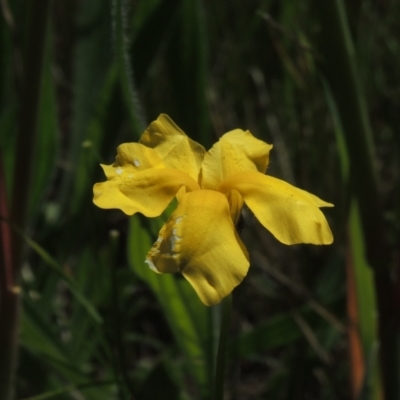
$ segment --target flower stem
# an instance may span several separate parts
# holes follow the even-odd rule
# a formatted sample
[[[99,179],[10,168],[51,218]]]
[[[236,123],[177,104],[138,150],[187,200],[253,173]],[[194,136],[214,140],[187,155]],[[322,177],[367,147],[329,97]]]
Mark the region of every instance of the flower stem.
[[[139,137],[146,127],[145,119],[143,113],[143,109],[140,102],[138,92],[136,88],[132,66],[128,53],[127,28],[127,20],[129,14],[127,8],[128,2],[125,0],[113,0],[113,29],[116,58],[119,74],[119,78],[124,99],[126,103],[127,109],[134,134]]]
[[[216,361],[215,375],[214,388],[214,400],[223,400],[224,386],[225,367],[226,355],[230,322],[231,313],[232,305],[232,295],[230,294],[222,300],[221,305],[222,316],[221,317],[221,325]]]

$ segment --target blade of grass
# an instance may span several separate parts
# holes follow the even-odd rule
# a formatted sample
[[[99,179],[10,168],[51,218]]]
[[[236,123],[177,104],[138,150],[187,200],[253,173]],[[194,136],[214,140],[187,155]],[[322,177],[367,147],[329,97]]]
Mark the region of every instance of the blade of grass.
[[[48,323],[45,318],[46,313],[44,312],[43,307],[37,307],[34,301],[30,298],[29,294],[25,294],[23,302],[23,310],[21,318],[21,344],[35,354],[40,354],[41,356],[67,364],[72,368],[74,367],[73,363],[69,359],[66,347],[60,340],[54,327]]]
[[[358,321],[350,321],[350,323],[358,322],[358,326],[361,337],[364,359],[363,371],[359,371],[362,375],[358,377],[363,379],[359,382],[353,382],[358,385],[354,389],[358,397],[360,393],[368,388],[368,399],[382,399],[382,389],[379,365],[376,360],[372,361],[378,345],[378,340],[377,335],[378,331],[377,310],[376,298],[374,285],[373,272],[369,266],[365,256],[365,244],[363,235],[359,208],[354,200],[351,205],[349,227],[349,250],[348,267],[354,275],[354,287],[348,290],[355,290],[358,315]],[[368,359],[370,367],[369,374],[367,374],[367,363]]]
[[[119,232],[114,230],[109,233],[110,239],[110,250],[111,260],[110,264],[111,272],[111,286],[112,296],[113,316],[114,314],[113,323],[114,327],[113,338],[116,347],[115,356],[115,381],[121,380],[118,386],[118,394],[120,399],[124,399],[126,396],[126,392],[129,391],[130,395],[134,396],[134,390],[128,375],[128,366],[123,344],[122,318],[119,306],[120,302],[120,297],[117,276],[117,264]]]
[[[351,375],[351,381],[352,397],[354,400],[358,399],[366,374],[364,351],[362,343],[359,316],[359,311],[357,295],[356,280],[354,270],[354,263],[352,257],[352,247],[349,243],[347,251],[346,264],[346,280],[347,302],[348,334]]]
[[[152,237],[146,229],[142,227],[138,216],[131,217],[128,244],[129,251],[128,255],[131,267],[138,276],[149,285],[157,297],[175,337],[176,342],[186,357],[186,361],[204,399],[209,398],[212,379],[213,366],[213,340],[210,309],[206,308],[200,301],[195,293],[185,280],[170,274],[159,275],[150,270],[144,263],[146,255],[152,244]],[[157,233],[162,221],[152,220],[150,221],[159,226],[155,228]]]
[[[76,299],[82,306],[86,311],[89,316],[93,319],[93,321],[99,324],[103,322],[101,317],[92,305],[90,301],[85,298],[83,294],[79,292],[75,285],[74,281],[68,275],[55,259],[44,249],[37,243],[26,236],[25,239],[30,248],[36,252],[42,260],[58,274],[66,283],[69,289]]]
[[[350,206],[348,230],[348,244],[346,261],[347,289],[347,310],[349,321],[348,329],[350,358],[352,373],[352,390],[354,399],[358,399],[363,392],[363,398],[380,399],[382,395],[382,383],[380,377],[380,371],[376,363],[370,364],[372,368],[367,369],[367,362],[376,351],[378,340],[378,329],[376,296],[374,283],[373,272],[365,257],[365,239],[361,225],[360,214],[356,200],[352,198]],[[347,182],[349,178],[350,163],[349,154],[345,139],[340,115],[328,83],[323,77],[322,82],[328,106],[333,120],[337,146],[339,151],[341,171],[343,181]]]
[[[44,400],[53,398],[58,397],[63,394],[70,393],[78,389],[80,390],[87,389],[92,387],[96,387],[108,385],[113,385],[116,383],[112,381],[108,381],[104,382],[89,382],[87,383],[70,385],[60,388],[35,396],[22,399],[23,400]]]
[[[128,19],[127,0],[113,0],[112,6],[113,14],[113,29],[116,58],[118,66],[120,83],[132,129],[135,137],[138,139],[144,130],[146,126],[145,120],[142,108],[140,104],[139,98],[134,79],[132,65],[130,61],[128,53],[127,32],[127,21]]]
[[[368,259],[368,264],[374,269],[374,280],[378,303],[379,316],[380,358],[386,400],[394,400],[399,398],[400,390],[398,375],[399,368],[398,345],[397,337],[398,333],[398,323],[395,317],[396,313],[392,296],[392,285],[389,273],[387,243],[384,229],[383,216],[377,184],[377,176],[374,168],[372,135],[368,117],[368,113],[356,64],[356,54],[351,37],[345,10],[342,0],[313,3],[319,19],[321,30],[320,35],[321,43],[320,50],[324,58],[324,69],[338,109],[343,128],[346,145],[350,161],[350,180],[358,204],[365,244],[364,250]]]
[[[54,315],[54,305],[40,301],[31,299],[29,295],[26,295],[23,303],[24,306],[21,321],[21,338],[22,346],[30,353],[36,356],[45,365],[48,372],[47,377],[48,381],[47,388],[51,389],[59,387],[69,381],[74,386],[88,379],[86,369],[91,363],[100,361],[104,367],[102,375],[104,379],[112,377],[108,370],[110,362],[106,363],[102,360],[97,346],[93,348],[90,354],[77,356],[71,353],[69,343],[62,339],[62,328],[51,322],[51,315]],[[99,389],[92,387],[85,392],[87,400],[109,400],[111,391],[107,393],[103,389]],[[101,344],[97,337],[92,337],[91,342],[86,345],[90,347],[92,343]],[[74,332],[72,326],[70,331]]]
[[[321,30],[320,38],[321,42],[320,50],[324,58],[323,68],[332,91],[341,120],[343,128],[345,141],[350,159],[350,179],[355,191],[355,195],[360,203],[360,210],[362,218],[363,229],[367,246],[367,255],[373,267],[379,269],[385,269],[384,262],[386,258],[384,240],[382,215],[380,205],[380,200],[377,185],[377,175],[374,169],[374,163],[372,134],[369,122],[367,109],[356,63],[356,54],[351,37],[343,4],[341,0],[335,0],[328,2],[319,2],[316,8],[320,22]]]
[[[73,279],[67,274],[59,263],[42,247],[36,242],[25,235],[23,235],[22,231],[14,226],[12,226],[13,230],[17,233],[16,237],[17,236],[21,237],[34,252],[54,271],[63,279],[69,288],[71,292],[76,298],[77,300],[83,307],[96,323],[102,323],[102,318],[97,312],[92,305],[75,286]],[[1,221],[6,223],[8,222],[4,218],[0,218]]]
[[[16,154],[14,167],[11,216],[11,220],[24,231],[27,222],[29,195],[31,190],[32,178],[31,174],[34,148],[35,148],[38,117],[44,46],[48,20],[49,0],[35,2],[31,5],[29,35],[25,46],[26,52],[24,56],[24,69],[20,85],[18,119],[19,123],[16,146]],[[11,294],[7,287],[8,296],[2,299],[0,320],[2,328],[2,342],[6,344],[1,358],[0,373],[0,398],[6,400],[13,397],[14,385],[14,377],[17,361],[18,336],[16,334],[19,322],[19,296],[17,292]],[[12,254],[12,271],[13,279],[17,279],[23,258],[23,240],[12,232],[11,238]]]
[[[225,376],[226,372],[225,369],[226,361],[229,336],[229,331],[232,309],[232,294],[230,294],[222,300],[220,307],[222,316],[221,320],[221,324],[218,343],[218,346],[215,364],[214,392],[214,400],[223,400],[224,394],[224,390]]]
[[[282,313],[273,316],[258,323],[253,329],[248,332],[242,333],[238,337],[234,338],[229,347],[229,354],[231,359],[238,360],[243,359],[251,355],[256,355],[282,346],[286,346],[293,342],[302,338],[303,334],[299,326],[293,318],[286,313]],[[308,305],[301,308],[298,312],[304,321],[315,331],[320,324],[327,325],[328,323],[312,311]]]
[[[51,67],[53,60],[53,36],[50,28],[46,35],[46,39],[42,75],[40,85],[40,97],[38,110],[37,131],[37,137],[35,151],[35,156],[32,165],[34,181],[30,190],[28,210],[28,215],[31,216],[40,209],[42,199],[46,192],[45,190],[49,183],[49,179],[53,173],[57,155],[58,129],[55,91]]]

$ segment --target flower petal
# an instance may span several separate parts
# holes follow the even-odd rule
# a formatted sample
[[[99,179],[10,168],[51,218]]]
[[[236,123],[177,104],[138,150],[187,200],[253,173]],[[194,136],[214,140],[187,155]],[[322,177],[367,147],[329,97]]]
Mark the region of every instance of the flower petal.
[[[219,192],[204,190],[184,194],[181,199],[179,205],[161,231],[159,237],[147,257],[146,262],[160,273],[181,271],[184,276],[191,284],[204,304],[209,305],[217,304],[241,282],[247,273],[249,265],[248,254],[236,231],[230,215],[229,205],[226,197]]]
[[[161,114],[156,121],[152,122],[143,134],[140,140],[140,143],[155,150],[160,156],[165,164],[170,167],[183,171],[190,175],[194,180],[198,181],[201,165],[205,152],[204,147],[192,140],[165,114]]]
[[[139,212],[148,217],[155,217],[160,215],[166,208],[170,202],[181,188],[185,187],[189,190],[196,190],[200,189],[197,183],[185,173],[180,171],[169,168],[154,168],[133,172],[131,168],[116,166],[102,166],[108,178],[106,182],[98,183],[93,186],[94,196],[93,202],[99,207],[106,209],[116,208],[121,210],[128,215],[132,215]]]
[[[256,172],[249,172],[238,173],[229,177],[219,188],[222,193],[226,193],[230,190],[235,189],[242,195],[244,201],[264,227],[268,229],[278,240],[285,244],[311,243],[316,244],[330,244],[333,240],[332,233],[324,216],[318,207],[332,207],[332,205],[307,192],[275,178]]]
[[[139,143],[125,143],[118,146],[117,151],[117,156],[115,161],[114,166],[128,167],[132,167],[134,171],[140,170],[139,171],[147,169],[156,167],[163,168],[165,167],[161,158],[156,151],[143,145]]]
[[[232,190],[227,193],[226,194],[228,200],[231,216],[232,219],[235,225],[237,224],[240,218],[244,202],[242,197],[238,191],[236,190]]]
[[[101,165],[108,180],[123,172],[133,173],[150,168],[165,168],[161,158],[154,150],[137,143],[125,143],[118,146],[116,160],[111,166]]]
[[[173,198],[181,188],[185,187],[189,190],[199,190],[198,184],[186,174],[181,171],[166,168],[159,155],[155,150],[138,143],[126,143],[118,146],[116,160],[112,166],[101,165],[108,180],[94,185],[94,197],[93,202],[98,206],[105,209],[116,208],[129,215],[139,212],[149,217],[159,216],[165,209]]]
[[[245,171],[256,171],[265,172],[269,162],[269,153],[272,148],[272,146],[256,138],[248,131],[237,129],[223,135],[217,143],[206,153],[202,166],[202,171],[201,186],[206,189],[217,189],[220,184],[229,176],[238,172]]]

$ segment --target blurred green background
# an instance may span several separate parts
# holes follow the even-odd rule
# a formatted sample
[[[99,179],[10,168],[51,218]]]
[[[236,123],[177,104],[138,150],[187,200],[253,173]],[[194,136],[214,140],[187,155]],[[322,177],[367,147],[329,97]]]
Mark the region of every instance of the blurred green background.
[[[92,185],[104,179],[99,163],[112,164],[118,143],[137,141],[146,126],[161,113],[167,113],[192,138],[209,148],[223,133],[236,128],[249,129],[255,136],[274,145],[268,172],[335,204],[335,208],[324,210],[336,238],[333,246],[283,246],[261,227],[249,211],[244,211],[245,225],[241,235],[251,255],[251,267],[245,280],[234,292],[224,399],[248,400],[253,399],[399,399],[399,245],[400,212],[399,171],[400,129],[400,2],[393,0],[285,0],[210,1],[192,0],[2,0],[0,24],[0,203],[1,209],[0,294],[0,399],[136,399],[210,399],[220,315],[219,307],[205,308],[181,276],[158,276],[142,263],[164,219],[146,220],[140,216],[128,217],[116,210],[98,210],[92,203]]]

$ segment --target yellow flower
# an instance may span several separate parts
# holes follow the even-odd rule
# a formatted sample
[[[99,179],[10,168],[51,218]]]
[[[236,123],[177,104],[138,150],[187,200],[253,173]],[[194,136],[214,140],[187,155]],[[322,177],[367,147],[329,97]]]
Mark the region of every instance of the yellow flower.
[[[166,115],[162,114],[146,130],[138,143],[127,143],[119,146],[115,163],[110,166],[101,165],[108,180],[94,185],[94,203],[103,209],[117,208],[129,215],[139,212],[148,217],[157,217],[163,212],[174,197],[178,199],[178,206],[160,231],[158,239],[148,253],[146,261],[151,269],[159,273],[181,272],[194,288],[203,303],[207,305],[217,304],[237,286],[247,274],[249,263],[248,253],[235,228],[244,204],[248,206],[263,226],[284,244],[310,243],[315,244],[331,244],[333,239],[328,223],[319,208],[333,206],[313,195],[282,181],[264,174],[268,165],[271,146],[253,137],[250,132],[237,129],[226,133],[208,152],[199,144],[193,141]]]

